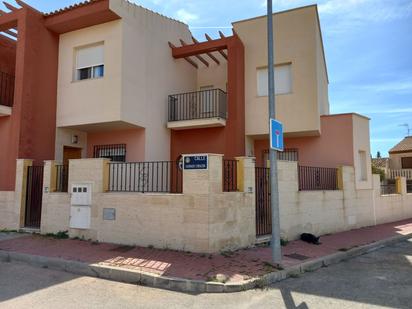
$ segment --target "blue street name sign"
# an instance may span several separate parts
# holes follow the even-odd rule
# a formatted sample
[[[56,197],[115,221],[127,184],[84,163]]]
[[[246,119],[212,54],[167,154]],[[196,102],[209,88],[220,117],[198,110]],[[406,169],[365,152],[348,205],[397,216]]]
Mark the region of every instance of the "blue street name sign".
[[[270,148],[279,151],[283,151],[284,149],[283,131],[283,127],[282,123],[274,119],[270,119]]]
[[[208,155],[185,155],[183,159],[183,168],[186,170],[207,170],[208,168]]]

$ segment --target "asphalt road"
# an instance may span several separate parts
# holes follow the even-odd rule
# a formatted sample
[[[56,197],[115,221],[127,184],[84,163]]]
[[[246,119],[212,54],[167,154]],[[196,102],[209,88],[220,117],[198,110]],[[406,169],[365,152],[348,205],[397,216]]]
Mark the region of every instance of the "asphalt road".
[[[113,308],[264,308],[383,308],[412,308],[412,239],[342,263],[294,278],[289,279],[263,290],[255,290],[232,294],[211,294],[191,295],[85,277],[81,277],[67,273],[44,269],[34,268],[26,265],[13,263],[0,263],[0,308]]]

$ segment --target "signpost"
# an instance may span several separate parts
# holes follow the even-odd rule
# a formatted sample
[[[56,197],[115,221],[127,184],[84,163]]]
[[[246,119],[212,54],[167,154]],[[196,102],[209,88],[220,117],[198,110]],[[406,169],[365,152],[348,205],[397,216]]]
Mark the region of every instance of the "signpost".
[[[270,119],[270,148],[277,151],[283,151],[284,149],[283,131],[283,127],[282,123],[274,119]]]
[[[272,255],[272,263],[281,263],[280,229],[279,214],[279,195],[278,188],[277,165],[277,150],[283,150],[282,125],[276,121],[275,96],[274,62],[274,44],[273,23],[272,0],[267,0],[267,22],[268,44],[268,65],[269,113],[270,139],[271,147],[269,156],[270,160],[270,173],[271,211],[272,233],[271,243]]]

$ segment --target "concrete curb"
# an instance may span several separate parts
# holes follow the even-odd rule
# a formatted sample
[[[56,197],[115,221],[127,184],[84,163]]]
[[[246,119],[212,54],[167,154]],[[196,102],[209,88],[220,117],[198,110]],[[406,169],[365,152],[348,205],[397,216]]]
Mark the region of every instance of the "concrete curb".
[[[97,264],[89,264],[81,262],[49,257],[39,256],[0,250],[0,261],[5,262],[18,262],[28,264],[32,266],[57,270],[84,276],[88,276],[115,281],[128,283],[188,293],[230,293],[243,291],[255,288],[261,288],[284,279],[297,276],[306,272],[311,272],[323,267],[338,263],[342,261],[374,251],[386,246],[411,238],[412,234],[397,236],[377,241],[373,243],[353,248],[343,252],[339,252],[323,257],[302,263],[284,270],[266,274],[259,278],[252,279],[241,283],[225,283],[209,282],[162,276],[150,273],[128,269]]]

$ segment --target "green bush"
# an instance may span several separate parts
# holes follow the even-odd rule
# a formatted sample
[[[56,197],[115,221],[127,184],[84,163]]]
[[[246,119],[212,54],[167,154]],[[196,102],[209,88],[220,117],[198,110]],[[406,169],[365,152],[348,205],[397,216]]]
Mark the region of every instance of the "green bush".
[[[374,166],[372,166],[372,173],[375,174],[379,174],[380,176],[380,180],[381,182],[385,180],[386,179],[385,172],[384,170]]]

